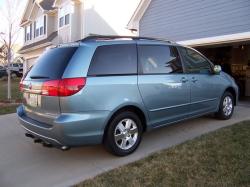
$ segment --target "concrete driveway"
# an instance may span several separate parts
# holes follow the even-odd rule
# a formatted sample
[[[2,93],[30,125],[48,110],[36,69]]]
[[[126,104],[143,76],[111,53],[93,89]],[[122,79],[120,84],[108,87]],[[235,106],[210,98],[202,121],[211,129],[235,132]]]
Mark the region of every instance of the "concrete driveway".
[[[96,146],[77,148],[65,152],[56,149],[43,147],[39,144],[34,144],[31,139],[29,139],[24,136],[24,132],[18,124],[15,114],[0,116],[0,187],[9,187],[25,187],[34,186],[38,187],[43,186],[69,186],[96,175],[119,166],[139,159],[153,152],[175,145],[203,134],[235,123],[244,120],[250,120],[250,107],[244,106],[238,106],[232,119],[227,121],[222,121],[216,120],[210,117],[205,117],[183,122],[167,127],[162,128],[145,134],[142,143],[137,151],[133,154],[129,156],[120,158],[111,155],[104,150],[102,146]]]

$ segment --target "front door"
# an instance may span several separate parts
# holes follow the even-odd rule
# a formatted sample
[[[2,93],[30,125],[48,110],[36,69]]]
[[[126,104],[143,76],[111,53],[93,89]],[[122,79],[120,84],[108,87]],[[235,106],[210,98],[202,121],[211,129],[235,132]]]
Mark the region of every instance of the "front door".
[[[183,71],[179,56],[175,48],[165,45],[138,45],[139,69],[138,84],[140,92],[149,115],[151,125],[154,127],[159,126],[186,118],[188,116],[190,99],[190,83],[187,77],[183,73]]]
[[[182,58],[185,73],[189,76],[191,92],[191,98],[190,113],[193,117],[193,115],[198,115],[215,111],[218,105],[220,98],[220,84],[219,75],[214,74],[212,70],[212,65],[206,58],[196,51],[192,49],[183,47],[178,47]]]

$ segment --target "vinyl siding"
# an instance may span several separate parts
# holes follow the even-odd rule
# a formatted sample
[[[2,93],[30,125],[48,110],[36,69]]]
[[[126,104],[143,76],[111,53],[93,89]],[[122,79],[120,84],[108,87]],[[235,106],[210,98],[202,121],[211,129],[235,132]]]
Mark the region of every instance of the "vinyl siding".
[[[163,38],[175,41],[180,41],[203,38],[237,33],[248,32],[250,31],[250,0],[179,0],[152,0],[148,8],[140,21],[139,28],[139,34],[142,36],[147,36]]]

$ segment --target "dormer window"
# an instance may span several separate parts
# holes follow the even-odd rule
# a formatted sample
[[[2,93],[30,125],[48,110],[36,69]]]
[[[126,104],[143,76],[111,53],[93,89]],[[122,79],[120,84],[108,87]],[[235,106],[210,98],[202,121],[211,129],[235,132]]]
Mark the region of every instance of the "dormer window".
[[[70,12],[71,12],[70,10],[71,6],[66,6],[62,8],[61,8],[59,12],[59,27],[63,27],[64,26],[69,25],[70,21]]]
[[[59,20],[59,27],[63,27],[64,25],[64,17],[61,17]]]
[[[35,22],[35,32],[34,30],[35,34],[35,37],[38,37],[44,35],[46,32],[46,16],[40,16]]]
[[[65,25],[68,25],[69,23],[70,15],[68,14],[66,15],[65,16]]]
[[[30,26],[25,27],[25,41],[28,41],[32,39],[32,24],[28,25]]]

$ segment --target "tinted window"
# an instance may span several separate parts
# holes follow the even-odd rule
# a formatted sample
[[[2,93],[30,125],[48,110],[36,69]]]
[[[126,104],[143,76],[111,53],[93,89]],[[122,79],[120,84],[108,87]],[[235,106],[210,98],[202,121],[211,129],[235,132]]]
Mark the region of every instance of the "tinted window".
[[[68,25],[69,23],[69,14],[65,15],[65,25]]]
[[[194,50],[182,47],[180,47],[180,52],[182,56],[185,69],[187,73],[206,73],[211,72],[211,66],[210,64],[205,58],[195,51]]]
[[[129,45],[125,44],[127,45],[116,45],[104,46],[98,47],[95,53],[90,66],[89,70],[88,75],[92,76],[105,75],[113,75],[132,74],[136,74],[137,72],[137,63],[136,46],[134,45]]]
[[[59,27],[62,27],[64,24],[64,17],[61,17],[59,20]]]
[[[39,58],[34,66],[29,73],[28,72],[27,78],[40,78],[38,77],[44,78],[57,79],[61,78],[64,72],[64,71],[71,59],[77,49],[77,47],[71,47],[67,48],[57,48],[51,49],[47,51],[41,56]]]
[[[174,48],[167,46],[154,46],[144,45],[146,46],[141,45],[143,46],[138,46],[138,50],[139,60],[142,70],[143,75],[144,74],[160,74],[165,73],[163,74],[178,73],[182,73],[182,66],[175,48]]]
[[[44,31],[43,27],[40,27],[40,35],[43,35],[43,31]]]

